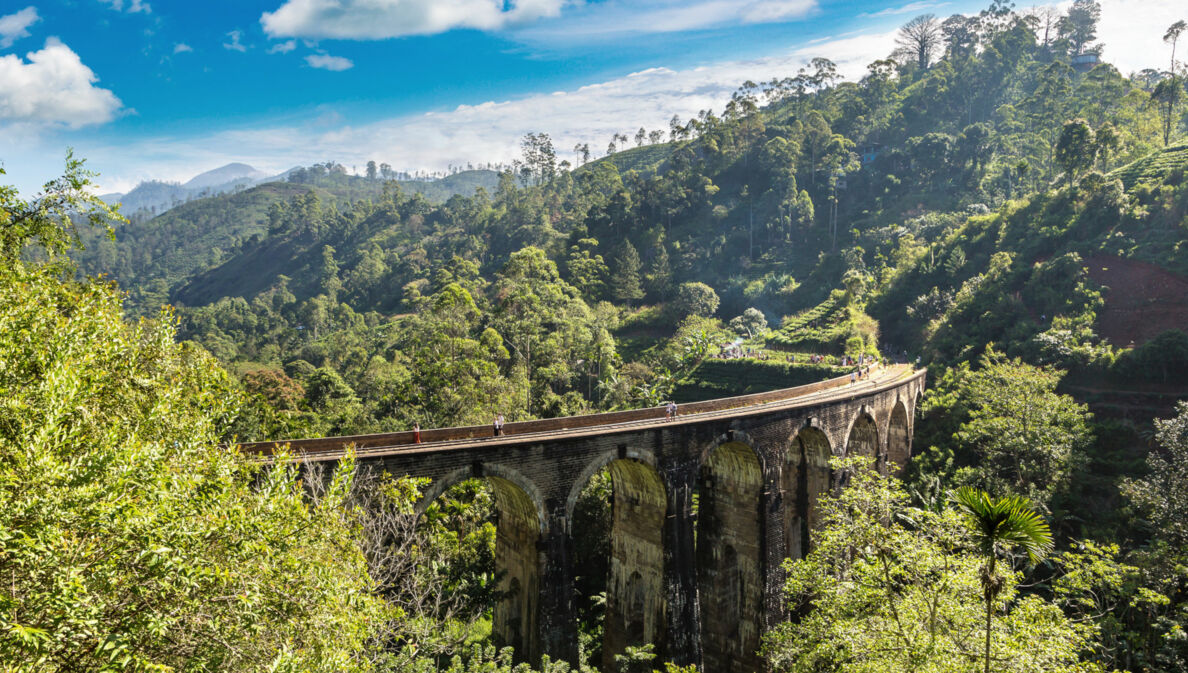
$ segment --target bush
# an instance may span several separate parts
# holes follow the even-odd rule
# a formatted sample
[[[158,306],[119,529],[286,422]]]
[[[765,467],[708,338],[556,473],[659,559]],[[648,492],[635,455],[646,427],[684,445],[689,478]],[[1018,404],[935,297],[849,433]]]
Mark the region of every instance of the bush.
[[[670,305],[672,311],[677,318],[692,315],[708,317],[713,315],[716,311],[720,302],[718,295],[710,286],[699,282],[688,282],[680,285],[675,298]]]

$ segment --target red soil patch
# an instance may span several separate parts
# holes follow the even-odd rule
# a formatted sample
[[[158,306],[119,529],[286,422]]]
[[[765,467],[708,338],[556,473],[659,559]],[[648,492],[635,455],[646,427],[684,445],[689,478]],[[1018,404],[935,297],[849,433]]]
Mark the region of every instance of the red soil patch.
[[[1085,265],[1091,278],[1104,287],[1105,307],[1098,313],[1097,332],[1116,346],[1141,345],[1163,332],[1172,329],[1188,330],[1188,279],[1149,263],[1110,256],[1096,256],[1085,259]]]

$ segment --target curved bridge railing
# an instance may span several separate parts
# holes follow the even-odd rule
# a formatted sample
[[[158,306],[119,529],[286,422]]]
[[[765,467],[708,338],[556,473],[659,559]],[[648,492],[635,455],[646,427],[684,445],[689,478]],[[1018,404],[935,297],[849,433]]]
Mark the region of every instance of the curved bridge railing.
[[[506,423],[503,436],[495,437],[491,424],[421,430],[421,442],[417,443],[413,431],[243,443],[239,445],[241,452],[268,457],[286,444],[294,455],[340,454],[347,445],[361,451],[369,449],[429,448],[446,443],[474,440],[505,441],[528,435],[538,436],[549,433],[617,426],[665,419],[665,407],[659,407]],[[924,370],[917,371],[906,365],[891,365],[873,368],[866,378],[854,387],[848,375],[804,385],[760,393],[681,404],[678,410],[682,421],[688,421],[691,416],[717,413],[817,397],[828,399],[862,393],[867,394],[887,384],[895,385],[914,375],[924,375]]]

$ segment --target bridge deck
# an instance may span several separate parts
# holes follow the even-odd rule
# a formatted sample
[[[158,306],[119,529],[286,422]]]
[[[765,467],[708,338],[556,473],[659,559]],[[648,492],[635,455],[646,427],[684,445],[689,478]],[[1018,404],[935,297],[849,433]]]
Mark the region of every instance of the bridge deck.
[[[390,455],[473,448],[479,446],[503,446],[541,442],[547,440],[635,431],[652,426],[695,423],[719,418],[744,416],[853,398],[893,387],[912,375],[914,370],[905,364],[873,368],[869,376],[851,385],[848,375],[812,384],[750,395],[718,399],[680,405],[676,419],[667,422],[664,407],[507,423],[502,436],[494,436],[490,425],[422,430],[422,443],[416,443],[412,431],[364,435],[245,443],[239,446],[243,452],[264,456],[271,455],[287,444],[291,453],[303,456],[305,460],[324,461],[340,459],[348,446],[354,446],[358,457],[379,457]]]

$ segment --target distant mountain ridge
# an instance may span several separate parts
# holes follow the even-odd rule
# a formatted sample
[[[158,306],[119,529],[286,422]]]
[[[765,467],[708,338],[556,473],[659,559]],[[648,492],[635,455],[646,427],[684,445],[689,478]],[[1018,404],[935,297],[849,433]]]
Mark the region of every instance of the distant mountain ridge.
[[[123,211],[127,216],[141,211],[154,215],[166,212],[172,208],[197,198],[212,196],[271,181],[283,180],[287,172],[276,177],[243,163],[230,163],[202,173],[183,183],[169,182],[157,180],[144,181],[128,192],[102,195],[103,200],[112,204],[120,204]]]
[[[327,180],[351,191],[362,191],[369,195],[381,191],[383,182],[344,173],[340,175],[319,174],[304,167],[295,167],[274,176],[258,170],[247,164],[234,162],[200,174],[183,183],[154,180],[144,181],[128,192],[104,194],[99,197],[109,204],[119,204],[125,216],[137,215],[151,218],[197,199],[218,196],[269,183],[294,181],[304,184],[321,184],[328,187]],[[434,203],[443,202],[455,194],[471,195],[478,187],[493,190],[498,184],[498,173],[492,170],[471,169],[436,178],[427,179],[421,178],[395,181],[404,189],[421,194]]]

